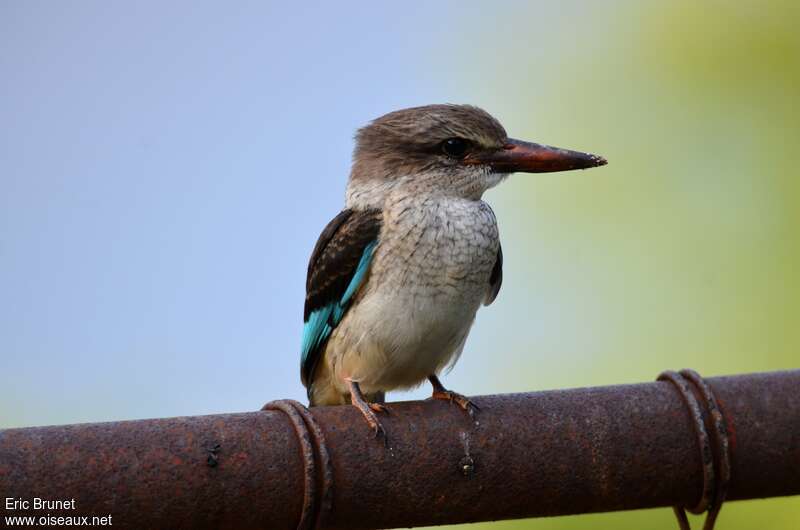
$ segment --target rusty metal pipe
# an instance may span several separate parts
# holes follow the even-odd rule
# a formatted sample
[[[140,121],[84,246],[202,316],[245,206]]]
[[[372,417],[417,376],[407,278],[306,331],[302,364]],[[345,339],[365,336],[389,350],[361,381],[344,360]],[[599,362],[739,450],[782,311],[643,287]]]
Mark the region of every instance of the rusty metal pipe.
[[[697,504],[703,490],[703,468],[690,414],[675,387],[665,382],[480,397],[474,399],[481,409],[475,421],[449,403],[428,401],[391,404],[391,414],[382,419],[389,436],[388,447],[372,438],[359,413],[350,406],[311,409],[324,435],[332,470],[327,528],[374,528],[401,527]],[[300,442],[288,415],[278,411],[0,430],[0,499],[75,499],[74,511],[48,510],[51,515],[111,516],[115,528],[296,528],[303,508],[306,468]],[[800,370],[707,379],[727,422],[731,456],[728,500],[800,494]],[[25,510],[9,510],[0,505],[3,515],[22,515]]]

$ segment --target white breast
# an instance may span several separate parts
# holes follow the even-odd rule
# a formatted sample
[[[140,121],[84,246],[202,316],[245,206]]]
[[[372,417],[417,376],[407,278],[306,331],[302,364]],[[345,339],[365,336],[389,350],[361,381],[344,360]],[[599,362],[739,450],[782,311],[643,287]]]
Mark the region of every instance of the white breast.
[[[407,196],[391,203],[384,211],[384,225],[367,282],[359,298],[332,335],[326,355],[337,378],[348,377],[360,382],[363,390],[368,392],[415,386],[431,374],[437,373],[460,354],[476,313],[487,291],[499,244],[496,220],[491,208],[482,201],[436,197],[417,198]]]

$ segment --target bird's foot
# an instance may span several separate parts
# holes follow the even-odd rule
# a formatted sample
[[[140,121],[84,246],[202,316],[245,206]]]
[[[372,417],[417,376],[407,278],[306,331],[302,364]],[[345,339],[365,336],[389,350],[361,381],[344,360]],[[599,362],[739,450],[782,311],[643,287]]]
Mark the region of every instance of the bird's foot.
[[[364,397],[356,381],[347,380],[348,386],[350,387],[351,403],[354,406],[361,412],[373,432],[373,436],[376,438],[383,436],[385,443],[387,442],[387,436],[386,431],[377,417],[376,412],[388,414],[389,410],[385,404],[379,403],[370,403]]]
[[[444,400],[457,405],[472,417],[480,410],[477,405],[465,396],[456,392],[446,389],[441,383],[436,376],[430,376],[429,379],[433,386],[432,399]]]
[[[376,439],[382,436],[385,440],[387,436],[385,430],[381,423],[377,418],[376,411],[381,412],[385,412],[386,408],[379,409],[372,406],[374,404],[367,404],[365,407],[360,404],[354,403],[353,404],[362,414],[373,432],[373,435]]]
[[[432,395],[432,399],[435,399],[448,401],[457,405],[463,410],[467,412],[474,417],[474,414],[480,410],[478,406],[464,395],[448,390],[442,391],[434,391]]]
[[[373,411],[376,412],[389,414],[390,413],[390,409],[385,404],[381,403],[368,403],[369,408]]]

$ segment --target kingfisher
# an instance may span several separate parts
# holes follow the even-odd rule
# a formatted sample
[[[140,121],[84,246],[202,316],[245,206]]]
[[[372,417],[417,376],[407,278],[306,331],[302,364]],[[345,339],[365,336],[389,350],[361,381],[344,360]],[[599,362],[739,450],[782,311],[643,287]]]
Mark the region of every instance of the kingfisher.
[[[473,416],[478,407],[466,397],[443,387],[438,375],[458,361],[479,308],[495,301],[503,281],[503,256],[496,218],[492,208],[482,200],[483,194],[515,172],[537,173],[584,169],[607,164],[601,156],[510,139],[502,125],[486,111],[471,105],[436,104],[394,111],[376,119],[356,132],[352,166],[346,189],[344,209],[324,228],[311,254],[307,274],[301,354],[301,376],[311,406],[351,404],[361,412],[375,436],[387,436],[377,414],[387,412],[385,392],[418,386],[427,379],[432,385],[434,399],[448,400]]]

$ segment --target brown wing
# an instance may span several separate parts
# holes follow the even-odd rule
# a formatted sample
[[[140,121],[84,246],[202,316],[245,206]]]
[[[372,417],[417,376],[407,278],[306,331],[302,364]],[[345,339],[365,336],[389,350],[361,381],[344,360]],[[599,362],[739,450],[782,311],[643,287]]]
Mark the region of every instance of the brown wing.
[[[502,246],[499,246],[496,261],[490,276],[489,287],[487,294],[484,300],[484,305],[490,305],[496,298],[500,290],[502,284],[503,274],[502,270],[503,264],[503,259]]]
[[[313,378],[314,368],[330,334],[339,322],[348,308],[351,297],[365,271],[361,270],[359,276],[359,266],[368,267],[369,256],[365,256],[365,250],[374,248],[381,226],[382,216],[380,210],[355,210],[347,209],[338,214],[325,228],[317,241],[309,262],[306,285],[303,342],[301,353],[301,377],[306,387]],[[362,263],[362,258],[367,259],[367,263]]]

